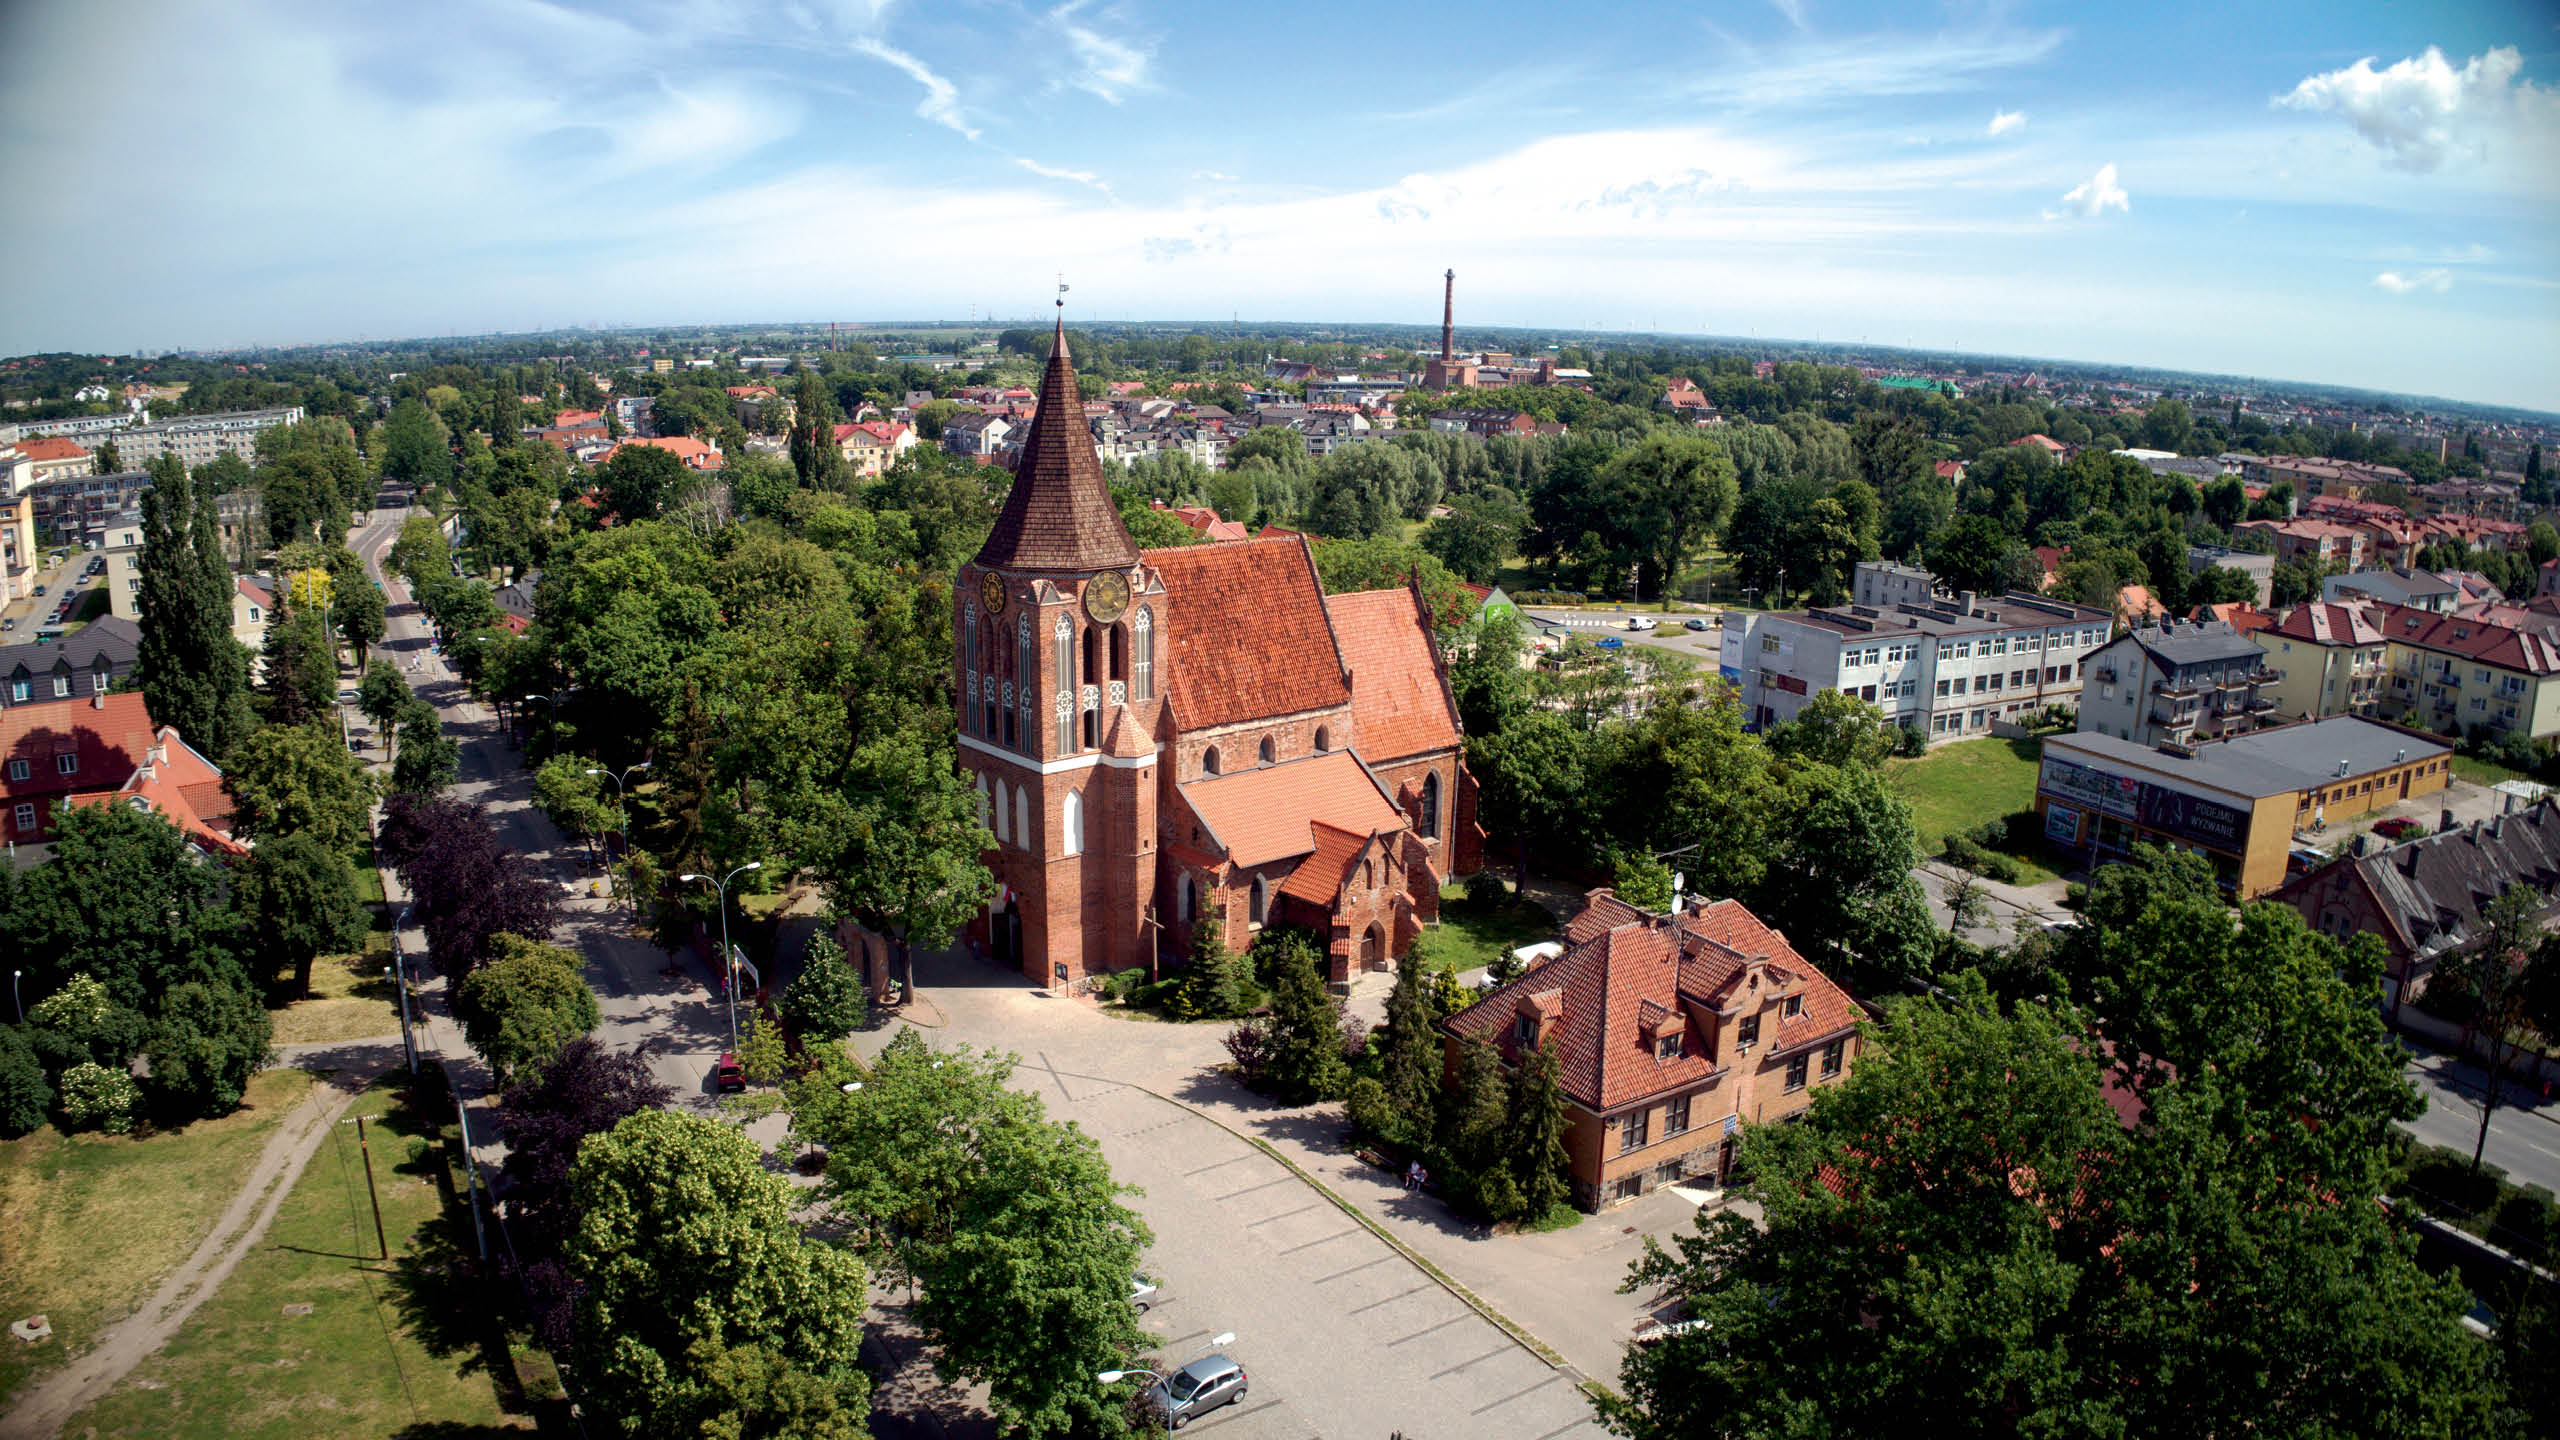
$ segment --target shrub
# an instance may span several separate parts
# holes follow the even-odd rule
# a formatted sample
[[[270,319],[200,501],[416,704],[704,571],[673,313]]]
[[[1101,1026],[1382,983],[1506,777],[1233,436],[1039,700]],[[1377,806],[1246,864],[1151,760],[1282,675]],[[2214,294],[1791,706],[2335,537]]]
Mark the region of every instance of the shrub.
[[[1950,864],[1969,870],[1979,870],[1982,863],[1982,852],[1979,846],[1964,834],[1951,832],[1943,838],[1943,858]]]
[[[867,994],[862,979],[848,962],[840,945],[823,929],[810,939],[801,971],[783,991],[779,1003],[783,1019],[806,1044],[833,1044],[868,1022]]]
[[[2088,885],[2084,882],[2067,882],[2063,904],[2065,908],[2076,911],[2084,909],[2088,894]]]
[[[1225,1038],[1224,1043],[1236,1068],[1238,1079],[1249,1088],[1258,1088],[1264,1078],[1268,1051],[1268,1028],[1264,1021],[1254,1020],[1235,1026]]]
[[[1346,1110],[1350,1121],[1361,1134],[1372,1139],[1394,1143],[1401,1131],[1392,1103],[1382,1083],[1374,1077],[1362,1076],[1353,1081],[1348,1094]]]
[[[93,1128],[116,1134],[130,1132],[139,1092],[128,1072],[85,1061],[63,1073],[61,1089],[61,1105],[67,1128],[76,1130]]]
[[[1894,738],[1894,755],[1904,758],[1918,758],[1927,752],[1927,735],[1916,726],[1898,726]]]
[[[1465,899],[1471,905],[1488,911],[1497,910],[1510,901],[1510,888],[1491,867],[1485,867],[1466,878],[1465,885]]]
[[[2560,1237],[2560,1206],[2551,1193],[2538,1185],[2510,1192],[2496,1208],[2491,1222],[2493,1243],[2536,1257],[2547,1256],[2555,1239]]]
[[[54,1096],[42,1065],[23,1035],[15,1029],[0,1028],[0,1139],[25,1135],[43,1123]]]
[[[1987,851],[1982,854],[1979,872],[1988,878],[2006,884],[2019,884],[2023,879],[2023,870],[2014,859],[2006,855]]]

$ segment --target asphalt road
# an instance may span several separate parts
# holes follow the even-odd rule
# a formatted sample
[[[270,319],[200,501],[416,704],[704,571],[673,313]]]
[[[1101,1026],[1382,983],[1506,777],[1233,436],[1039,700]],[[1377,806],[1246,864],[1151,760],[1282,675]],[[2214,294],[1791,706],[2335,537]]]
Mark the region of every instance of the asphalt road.
[[[1716,615],[1675,611],[1667,614],[1647,605],[1622,611],[1560,609],[1545,607],[1521,607],[1524,614],[1565,625],[1576,633],[1595,639],[1613,636],[1626,642],[1670,650],[1692,656],[1708,668],[1716,665],[1720,649],[1720,623]],[[1627,621],[1638,616],[1658,622],[1653,631],[1629,631]],[[1706,620],[1711,628],[1703,631],[1685,630],[1685,621],[1694,618]]]
[[[2536,1184],[2560,1192],[2560,1106],[2517,1084],[2502,1086],[2500,1107],[2492,1114],[2482,1160],[2505,1171],[2514,1184]],[[2479,1137],[2480,1097],[2484,1092],[2484,1072],[2481,1066],[2422,1048],[2404,1037],[2401,1044],[2412,1053],[2407,1073],[2428,1103],[2425,1113],[2406,1126],[2421,1142],[2470,1154]]]

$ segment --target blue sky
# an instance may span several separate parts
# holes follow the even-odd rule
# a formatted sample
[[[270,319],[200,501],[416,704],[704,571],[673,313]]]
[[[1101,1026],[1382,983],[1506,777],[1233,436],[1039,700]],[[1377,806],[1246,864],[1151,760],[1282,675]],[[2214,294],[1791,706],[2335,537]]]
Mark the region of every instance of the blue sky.
[[[0,236],[0,350],[214,346],[605,324],[1036,314],[1063,271],[1087,317],[1436,320],[1440,270],[1458,270],[1460,321],[1902,342],[2355,384],[2560,410],[2560,15],[2546,4],[1840,5],[1208,6],[1147,0],[586,4],[129,1],[8,6],[0,20],[0,164],[18,202]]]

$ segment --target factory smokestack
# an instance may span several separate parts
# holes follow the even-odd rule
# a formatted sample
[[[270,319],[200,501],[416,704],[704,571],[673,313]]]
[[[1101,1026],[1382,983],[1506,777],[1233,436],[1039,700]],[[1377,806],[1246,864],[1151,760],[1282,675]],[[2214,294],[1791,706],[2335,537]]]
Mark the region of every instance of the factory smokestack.
[[[1444,278],[1444,316],[1441,341],[1440,358],[1445,365],[1454,360],[1454,268],[1446,271]]]

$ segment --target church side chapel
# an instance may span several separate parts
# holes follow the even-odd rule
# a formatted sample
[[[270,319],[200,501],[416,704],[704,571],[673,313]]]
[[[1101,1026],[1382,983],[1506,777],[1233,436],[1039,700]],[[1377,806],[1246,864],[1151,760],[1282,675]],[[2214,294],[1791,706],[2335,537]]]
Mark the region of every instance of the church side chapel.
[[[1332,983],[1346,986],[1355,969],[1386,970],[1436,916],[1441,884],[1481,865],[1482,833],[1446,668],[1416,588],[1324,595],[1307,540],[1292,534],[1140,552],[1117,515],[1085,422],[1061,315],[1018,475],[987,543],[959,575],[954,600],[960,763],[972,776],[997,846],[987,860],[1001,888],[969,936],[982,950],[1040,984],[1078,991],[1113,971],[1185,954],[1203,917],[1223,917],[1228,945],[1241,951],[1265,925],[1302,925],[1324,938]]]

